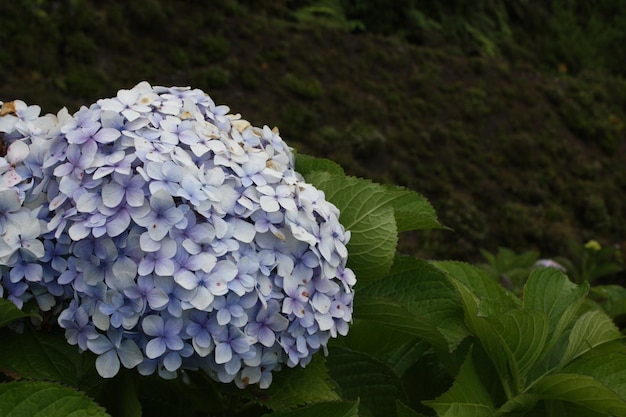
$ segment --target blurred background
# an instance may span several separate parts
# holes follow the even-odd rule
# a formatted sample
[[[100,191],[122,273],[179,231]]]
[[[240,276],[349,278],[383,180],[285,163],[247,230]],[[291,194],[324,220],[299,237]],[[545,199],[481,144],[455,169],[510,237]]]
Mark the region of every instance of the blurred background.
[[[544,257],[575,256],[587,241],[594,239],[603,247],[611,247],[611,260],[620,264],[626,238],[626,182],[624,122],[626,115],[626,4],[621,0],[445,0],[270,0],[174,1],[166,0],[100,1],[76,0],[21,0],[0,2],[0,100],[20,99],[54,113],[65,105],[71,112],[146,79],[153,85],[191,86],[205,90],[217,104],[225,104],[255,125],[278,126],[284,141],[302,153],[330,158],[342,165],[348,173],[408,187],[429,198],[444,224],[454,230],[405,235],[400,245],[403,252],[427,258],[476,260],[503,247],[515,253],[530,251]]]

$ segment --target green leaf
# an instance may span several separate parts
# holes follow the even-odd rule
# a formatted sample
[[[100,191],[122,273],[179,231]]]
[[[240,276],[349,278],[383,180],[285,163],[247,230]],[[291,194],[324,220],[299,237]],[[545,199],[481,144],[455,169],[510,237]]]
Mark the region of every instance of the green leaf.
[[[70,385],[77,386],[79,381],[86,372],[93,371],[92,355],[79,353],[78,348],[68,344],[62,333],[47,333],[35,330],[30,326],[25,326],[23,333],[19,334],[5,329],[2,333],[2,342],[0,346],[0,369],[7,370],[22,377],[37,379],[48,379],[58,381]]]
[[[499,333],[502,339],[507,345],[515,361],[515,368],[517,369],[519,380],[518,390],[523,389],[522,383],[524,378],[529,371],[539,358],[544,348],[548,333],[548,328],[549,324],[547,315],[541,311],[523,310],[519,309],[509,311],[500,316],[491,317],[494,329]]]
[[[318,403],[305,407],[289,411],[270,413],[272,414],[267,414],[263,417],[318,417],[322,416],[327,417],[358,417],[359,401],[347,401],[325,402]]]
[[[621,337],[620,331],[606,314],[598,310],[592,310],[585,313],[578,318],[573,327],[569,336],[569,343],[561,361],[560,365],[563,366],[593,348]]]
[[[367,180],[330,174],[326,172],[313,172],[305,178],[319,189],[323,190],[327,200],[333,203],[340,211],[340,223],[351,232],[351,238],[347,246],[349,253],[348,266],[353,269],[359,281],[358,285],[362,286],[381,278],[388,273],[392,265],[398,240],[398,233],[393,208],[389,202],[395,197],[382,186]]]
[[[388,194],[394,197],[389,201],[394,210],[397,226],[399,232],[414,230],[445,229],[439,222],[435,210],[428,200],[421,195],[409,189],[395,185],[388,184],[383,186],[388,189]]]
[[[422,339],[415,339],[401,345],[391,354],[386,359],[386,361],[398,376],[402,376],[411,366],[425,355],[430,349],[430,345]]]
[[[532,387],[531,392],[544,399],[552,399],[565,401],[589,408],[594,411],[608,413],[619,417],[626,416],[626,401],[612,390],[595,378],[590,376],[578,374],[558,373],[559,374],[548,375],[536,381]]]
[[[13,321],[18,319],[27,317],[36,316],[36,314],[30,314],[23,311],[19,309],[9,300],[0,298],[0,327],[2,327]]]
[[[417,412],[407,405],[401,402],[402,401],[397,401],[396,404],[397,417],[424,417],[423,415]]]
[[[344,170],[340,165],[328,159],[315,157],[308,155],[296,153],[295,158],[295,170],[306,178],[308,174],[317,171],[329,172],[330,174],[344,175]]]
[[[398,370],[397,375],[402,375],[402,369],[408,368],[414,360],[416,360],[424,353],[433,347],[430,344],[408,333],[392,328],[383,323],[366,320],[357,319],[353,323],[347,336],[333,340],[333,344],[362,352],[375,357],[380,360],[389,364],[394,370]],[[412,354],[406,351],[410,351],[414,353]]]
[[[436,261],[430,263],[447,275],[461,296],[462,305],[465,312],[465,322],[471,332],[479,338],[485,351],[492,361],[499,375],[503,388],[510,398],[521,386],[522,381],[520,377],[518,364],[514,352],[516,348],[514,343],[510,346],[501,334],[497,331],[498,327],[496,318],[511,310],[518,310],[522,304],[519,299],[496,283],[494,279],[479,269],[463,262]]]
[[[338,384],[342,399],[347,400],[353,400],[360,399],[361,406],[370,411],[374,416],[386,417],[395,415],[396,400],[407,401],[407,396],[401,381],[386,364],[366,354],[339,347],[331,347],[329,351],[327,361],[331,376]]]
[[[554,268],[543,268],[532,271],[524,288],[523,309],[542,311],[549,316],[549,339],[546,345],[546,350],[550,349],[558,340],[574,318],[585,299],[589,287],[586,283],[579,286],[573,283],[560,271]]]
[[[621,346],[620,352],[605,353],[594,355],[586,355],[575,361],[563,369],[562,372],[567,373],[574,373],[586,375],[593,377],[605,385],[626,401],[626,355],[625,348]]]
[[[521,303],[519,299],[511,293],[507,291],[491,277],[483,271],[469,264],[463,262],[449,261],[430,261],[430,264],[441,271],[452,280],[462,283],[474,296],[481,300],[492,300],[499,304],[503,310],[518,307]]]
[[[401,304],[390,299],[381,297],[371,297],[363,295],[354,298],[354,317],[360,319],[376,322],[420,338],[443,350],[448,350],[448,343],[439,330],[427,320],[414,314]]]
[[[366,287],[360,289],[359,296],[366,295],[378,297],[384,297],[400,304],[421,320],[427,321],[445,337],[448,343],[448,351],[453,350],[469,333],[464,324],[463,310],[460,305],[458,295],[454,287],[443,273],[428,263],[411,257],[403,256],[397,256],[389,276]]]
[[[255,401],[275,411],[286,411],[307,404],[329,401],[337,401],[341,399],[335,391],[335,387],[330,377],[324,358],[318,354],[312,360],[305,368],[298,367],[294,368],[286,368],[274,374],[273,381],[270,387],[266,390],[262,390],[263,395],[252,397]]]
[[[104,410],[84,394],[78,391],[53,382],[33,381],[19,381],[0,384],[0,415],[4,417],[81,417],[85,416],[98,417],[105,417],[110,416]]]
[[[523,413],[520,415],[524,415],[523,412],[530,410],[535,407],[539,400],[538,396],[533,394],[523,393],[512,398],[507,401],[494,413],[493,417],[503,417],[513,415],[517,415],[515,413]]]
[[[590,290],[592,298],[600,304],[603,309],[610,317],[615,318],[619,316],[626,315],[626,288],[620,285],[594,285]]]
[[[424,401],[424,404],[434,409],[439,416],[460,417],[491,417],[494,411],[494,407],[493,402],[489,393],[482,383],[478,371],[475,367],[471,350],[451,388],[445,393],[436,399],[428,401]]]

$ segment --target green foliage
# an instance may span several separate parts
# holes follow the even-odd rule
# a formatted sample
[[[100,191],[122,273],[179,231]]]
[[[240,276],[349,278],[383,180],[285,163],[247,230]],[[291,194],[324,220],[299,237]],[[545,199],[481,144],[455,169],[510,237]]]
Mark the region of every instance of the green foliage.
[[[388,416],[394,414],[397,400],[407,402],[406,394],[401,380],[388,365],[366,354],[342,348],[330,349],[328,360],[331,376],[337,383],[341,397],[348,400],[355,400],[360,399],[360,412],[370,413],[375,416]]]
[[[460,416],[469,415],[477,417],[485,417],[492,416],[494,412],[494,405],[490,394],[480,381],[480,371],[476,369],[471,352],[469,353],[453,385],[446,393],[434,400],[425,403],[436,410],[439,416]]]
[[[528,277],[536,262],[539,258],[539,253],[536,251],[527,251],[519,254],[510,249],[499,247],[497,253],[493,254],[485,250],[481,250],[481,253],[488,263],[479,265],[482,269],[507,288],[511,290],[519,291]]]
[[[436,401],[427,403],[443,415],[454,409],[454,415],[506,415],[512,411],[526,412],[554,401],[569,403],[603,413],[626,415],[626,396],[623,390],[623,359],[626,352],[622,344],[610,344],[621,338],[620,332],[605,314],[597,310],[578,314],[588,288],[570,283],[565,275],[554,268],[540,269],[532,272],[524,289],[524,300],[522,304],[513,303],[507,295],[488,289],[493,281],[479,274],[469,266],[435,261],[435,266],[443,271],[451,278],[462,297],[466,323],[489,359],[480,361],[480,370],[494,369],[497,374],[505,395],[500,400],[480,394],[469,404],[463,396],[463,390],[481,383],[477,374],[472,372],[473,363],[464,365],[452,388]],[[616,356],[615,367],[611,369],[594,368],[580,365],[589,361],[598,361],[594,351],[603,347],[609,350],[602,353]],[[472,414],[477,410],[481,410],[479,414]]]
[[[323,88],[319,81],[315,79],[307,79],[288,73],[282,78],[282,82],[286,89],[298,97],[309,100],[315,100],[320,98],[323,93]]]
[[[53,382],[35,381],[19,381],[0,384],[0,415],[7,417],[20,417],[24,416],[41,417],[79,417],[83,416],[104,417],[110,416],[104,410],[83,394],[72,389]]]
[[[31,316],[25,311],[26,309],[19,310],[12,302],[6,299],[0,299],[0,327],[6,326],[8,324],[13,321]],[[32,316],[35,317],[38,316],[33,312]]]
[[[230,51],[230,43],[227,38],[220,34],[216,34],[214,35],[206,36],[201,39],[200,45],[202,53],[211,64],[220,61],[224,60],[228,55]]]
[[[79,355],[75,347],[68,344],[60,333],[51,334],[36,330],[31,326],[25,326],[22,333],[16,333],[3,329],[0,333],[2,340],[0,347],[0,369],[6,369],[11,370],[12,374],[22,378],[51,380],[78,387],[87,373],[91,373],[93,378],[94,374],[88,370],[94,365],[91,355]]]
[[[349,31],[364,30],[366,26],[358,20],[349,19],[346,14],[345,5],[347,3],[340,0],[319,0],[303,6],[292,12],[295,18],[302,22],[311,23],[337,29]]]
[[[340,209],[340,220],[346,229],[351,230],[351,239],[347,247],[351,254],[348,264],[360,278],[360,285],[362,286],[381,278],[389,272],[394,258],[399,232],[414,229],[429,229],[441,227],[431,205],[419,195],[407,189],[385,187],[359,178],[340,176],[320,171],[313,171],[305,176],[306,180],[325,192],[326,198]]]
[[[596,285],[591,288],[590,294],[590,298],[604,310],[608,316],[612,318],[615,323],[622,328],[624,328],[626,324],[626,288],[620,285]]]
[[[330,379],[328,371],[326,367],[325,361],[322,357],[318,356],[305,368],[299,368],[287,369],[280,373],[280,376],[275,379],[270,388],[263,392],[263,396],[255,398],[255,401],[275,411],[284,411],[292,409],[302,405],[321,402],[337,401],[341,399],[334,389],[334,382]]]
[[[576,282],[588,282],[592,283],[601,278],[615,274],[624,270],[624,267],[618,247],[611,245],[602,246],[596,241],[592,240],[583,245],[571,241],[569,246],[572,253],[571,257],[558,257],[555,259],[566,267],[572,279]]]

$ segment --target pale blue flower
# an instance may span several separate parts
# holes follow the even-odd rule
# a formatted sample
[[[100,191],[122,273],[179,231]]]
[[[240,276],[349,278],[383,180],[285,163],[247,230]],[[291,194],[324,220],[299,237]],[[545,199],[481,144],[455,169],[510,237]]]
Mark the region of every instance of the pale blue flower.
[[[124,290],[124,295],[132,300],[141,300],[141,307],[140,312],[143,313],[148,305],[150,309],[157,311],[163,309],[169,301],[169,297],[162,289],[155,286],[153,277],[149,275],[145,276],[139,276],[135,285],[129,287]]]
[[[33,261],[35,260],[33,259],[30,261],[20,256],[14,263],[10,264],[10,281],[15,284],[23,279],[30,282],[41,282],[43,275],[43,266]]]
[[[102,203],[107,207],[117,207],[124,199],[130,207],[141,207],[145,201],[143,188],[146,182],[140,175],[127,175],[117,172],[112,175],[112,181],[105,184],[102,188]]]
[[[154,252],[147,253],[140,262],[138,266],[138,274],[141,276],[145,276],[154,272],[156,275],[165,276],[172,276],[175,271],[174,257],[177,250],[177,245],[175,241],[165,237],[161,242],[159,249]]]
[[[108,295],[109,302],[99,304],[99,311],[105,315],[110,317],[110,324],[115,328],[119,328],[123,326],[126,330],[132,328],[137,321],[138,317],[132,304],[125,298],[123,294],[114,291],[113,293]]]
[[[270,185],[263,185],[256,188],[262,195],[260,199],[261,208],[267,212],[277,212],[281,207],[289,211],[296,211],[297,207],[294,201],[293,187],[288,185],[279,185],[275,187]]]
[[[79,146],[75,144],[70,144],[67,148],[65,155],[67,162],[64,164],[60,165],[54,169],[54,175],[58,177],[66,177],[71,175],[75,179],[79,180],[83,177],[85,169],[90,167],[95,157],[97,150],[97,145],[94,143],[90,143],[83,146]]]
[[[232,360],[236,355],[247,353],[251,348],[246,336],[239,328],[232,326],[223,327],[212,325],[211,330],[215,345],[215,362],[218,364],[224,364]]]
[[[217,323],[222,326],[229,324],[239,327],[243,327],[247,323],[248,319],[244,306],[248,303],[242,303],[242,299],[237,295],[232,293],[225,297],[223,296],[216,297],[213,304],[214,309],[217,311]],[[248,308],[253,306],[256,300],[252,299],[252,305],[247,306]]]
[[[167,191],[159,188],[150,198],[150,210],[144,217],[134,219],[137,224],[146,228],[149,235],[153,240],[158,241],[164,238],[172,227],[184,218],[183,212],[176,206],[172,197]]]
[[[129,369],[134,367],[143,361],[143,355],[133,340],[126,338],[123,341],[124,332],[122,329],[112,328],[107,331],[107,336],[100,335],[96,338],[87,340],[87,348],[99,356],[96,360],[96,368],[101,377],[108,378],[112,378],[119,372],[120,362],[124,367]]]
[[[302,359],[307,357],[309,353],[306,338],[303,336],[292,337],[288,335],[283,335],[280,340],[280,344],[283,348],[288,357],[287,365],[291,367],[295,367],[300,361]]]
[[[146,335],[154,337],[147,343],[145,350],[146,356],[151,359],[157,358],[164,354],[167,350],[175,351],[180,350],[184,347],[184,343],[180,335],[183,325],[182,319],[172,318],[165,320],[160,316],[154,315],[148,315],[142,321],[142,328]]]
[[[245,329],[246,334],[252,336],[264,346],[269,347],[273,346],[276,340],[276,332],[281,332],[288,328],[289,322],[287,318],[280,314],[280,306],[276,300],[271,300],[267,303],[267,307],[260,308],[253,321],[248,324]]]
[[[192,337],[192,343],[195,350],[202,358],[210,354],[213,350],[215,346],[213,340],[210,327],[211,317],[208,313],[199,310],[195,310],[190,313],[188,323],[186,327],[186,333]]]
[[[120,133],[119,130],[111,128],[101,128],[100,123],[95,123],[87,127],[76,129],[66,134],[66,136],[68,143],[78,145],[84,145],[91,142],[106,144],[114,141],[120,137]]]
[[[88,350],[87,342],[90,340],[96,339],[99,335],[92,323],[91,323],[89,315],[85,309],[78,305],[77,300],[72,300],[70,307],[63,311],[59,316],[58,321],[61,327],[65,329],[65,336],[68,342],[72,345],[78,345],[81,351]]]
[[[192,176],[186,174],[180,182],[180,187],[175,195],[183,198],[195,206],[199,206],[200,202],[209,198],[207,194],[202,190],[202,185],[200,181]]]
[[[31,255],[36,258],[42,258],[45,253],[44,245],[38,238],[41,233],[40,222],[25,215],[19,225],[13,224],[9,224],[5,230],[4,241],[11,250],[13,252],[19,250]]]
[[[14,283],[5,277],[2,281],[2,285],[7,291],[7,295],[5,295],[5,298],[12,302],[17,308],[21,309],[25,300],[23,299],[28,297],[27,290],[29,289],[29,285],[25,282],[21,281]]]
[[[165,162],[147,162],[145,170],[144,179],[149,182],[150,192],[154,195],[159,190],[163,189],[171,196],[175,196],[181,186],[180,183],[185,176],[185,171],[178,165],[171,161],[167,161]]]
[[[17,102],[19,114],[0,117],[0,130],[9,146],[5,157],[0,157],[0,294],[21,307],[25,301],[34,300],[42,310],[60,311],[58,324],[65,329],[68,342],[97,353],[96,368],[103,377],[113,377],[122,365],[148,375],[157,372],[163,378],[174,378],[179,369],[205,369],[218,381],[234,382],[242,388],[252,383],[267,388],[282,364],[306,366],[317,351],[325,348],[330,338],[346,334],[352,318],[354,274],[346,265],[349,233],[339,224],[339,211],[294,171],[294,157],[275,129],[254,127],[237,115],[227,115],[229,107],[216,105],[201,89],[153,87],[144,81],[130,90],[120,90],[115,98],[104,99],[71,115],[66,110],[39,118],[39,108]]]
[[[19,210],[22,206],[22,205],[19,199],[19,195],[16,191],[12,189],[6,190],[0,190],[0,235],[3,235],[6,231],[7,224],[10,220],[11,216]]]
[[[169,314],[174,317],[181,317],[183,310],[183,304],[190,305],[190,301],[195,297],[195,290],[188,290],[179,285],[170,277],[166,277],[154,276],[155,287],[162,289],[168,297],[169,299],[166,305],[166,309]]]

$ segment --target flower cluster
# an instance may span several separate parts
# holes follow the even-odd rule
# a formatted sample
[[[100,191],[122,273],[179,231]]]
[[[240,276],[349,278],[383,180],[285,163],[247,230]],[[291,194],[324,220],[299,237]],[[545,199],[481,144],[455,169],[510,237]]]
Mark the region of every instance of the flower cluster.
[[[179,369],[203,369],[222,382],[234,381],[241,387],[254,383],[265,389],[282,364],[306,366],[315,352],[325,347],[330,337],[346,334],[351,320],[354,274],[346,265],[349,234],[338,221],[338,209],[324,199],[324,194],[306,182],[294,169],[293,155],[275,129],[254,127],[198,89],[154,87],[145,82],[69,115],[66,110],[40,117],[40,109],[17,100],[3,105],[0,111],[0,137],[6,149],[0,160],[0,294],[20,307],[26,301],[34,298],[42,310],[59,311],[58,320],[69,343],[97,354],[96,368],[104,378],[116,375],[120,367],[137,368],[140,373],[174,377]]]

